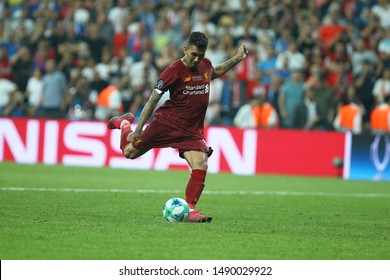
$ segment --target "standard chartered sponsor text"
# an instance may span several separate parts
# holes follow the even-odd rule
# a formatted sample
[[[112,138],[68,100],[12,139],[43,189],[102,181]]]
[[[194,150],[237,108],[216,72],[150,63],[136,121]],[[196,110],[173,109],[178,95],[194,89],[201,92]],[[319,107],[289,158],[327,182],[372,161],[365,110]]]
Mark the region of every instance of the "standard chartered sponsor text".
[[[186,86],[185,91],[184,89],[183,94],[190,95],[195,95],[204,94],[208,91],[204,90],[206,89],[206,85],[204,83],[203,85],[191,86]]]

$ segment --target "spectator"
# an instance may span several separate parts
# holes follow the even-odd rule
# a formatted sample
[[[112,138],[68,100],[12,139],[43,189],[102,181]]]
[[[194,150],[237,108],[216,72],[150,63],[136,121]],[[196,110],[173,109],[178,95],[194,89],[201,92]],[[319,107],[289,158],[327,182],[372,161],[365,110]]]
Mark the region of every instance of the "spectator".
[[[89,84],[92,89],[99,93],[100,92],[110,84],[106,81],[107,80],[102,79],[99,73],[96,69],[93,72],[93,80],[89,82],[91,83]]]
[[[162,17],[160,16],[165,17],[166,13],[162,13],[162,15],[158,15],[158,13],[156,13],[157,7],[157,2],[153,1],[148,1],[147,4],[146,4],[145,0],[144,3],[140,2],[132,5],[137,15],[137,19],[141,22],[145,22],[146,32],[149,36],[150,37],[153,33],[154,27],[156,24],[156,20],[157,16]]]
[[[180,54],[181,54],[179,49],[177,49],[175,45],[171,43],[169,43],[164,46],[159,54],[157,54],[154,60],[155,61],[156,69],[160,74],[171,62],[180,58]],[[207,57],[211,60],[209,56]]]
[[[375,133],[390,133],[390,96],[386,96],[383,103],[382,103],[375,108],[372,112],[370,116],[370,120],[371,130]]]
[[[116,33],[120,33],[124,31],[124,25],[127,28],[126,24],[128,15],[131,10],[129,6],[128,5],[127,0],[118,0],[116,5],[113,6],[108,12],[108,19],[113,25],[115,32]]]
[[[33,67],[35,68],[39,68],[44,71],[46,67],[45,63],[46,63],[48,59],[55,59],[56,55],[54,50],[49,44],[48,40],[44,39],[38,40],[38,44],[37,49],[33,55]]]
[[[308,59],[308,65],[307,69],[309,69],[311,65],[316,64],[318,64],[319,65],[321,69],[325,68],[325,57],[323,54],[321,46],[318,44],[316,44],[311,51],[310,57]]]
[[[188,13],[185,9],[181,9],[179,14],[180,18],[181,19],[180,24],[178,24],[173,27],[175,31],[175,35],[173,38],[172,42],[176,47],[181,49],[183,41],[190,35],[192,28],[192,23],[189,19]]]
[[[372,43],[371,39],[374,38],[377,40],[379,40],[384,37],[385,33],[385,29],[380,25],[380,20],[378,16],[371,12],[369,12],[367,16],[368,20],[368,22],[365,27],[362,28],[360,35],[363,40],[364,40],[365,48],[369,49],[373,49]]]
[[[274,41],[274,40],[276,36],[275,32],[272,28],[271,24],[272,20],[271,20],[270,16],[265,13],[258,13],[258,14],[253,22],[256,26],[255,30],[254,31],[257,38],[257,41],[262,42],[264,38],[269,38],[270,42]]]
[[[140,61],[145,47],[145,38],[147,38],[146,30],[146,26],[145,23],[141,22],[136,25],[135,30],[132,30],[129,34],[127,45],[129,50],[129,54],[134,61]]]
[[[306,69],[306,60],[303,54],[298,51],[297,44],[292,38],[291,40],[287,42],[288,46],[286,50],[282,52],[277,55],[275,68],[279,70],[283,68],[284,66],[285,57],[289,58],[288,59],[288,69],[291,70],[296,70],[305,71]]]
[[[214,65],[218,65],[223,62],[226,61],[227,56],[225,51],[221,49],[219,44],[217,38],[212,36],[209,36],[209,45],[207,53],[207,57],[213,64]]]
[[[253,109],[254,116],[256,127],[263,128],[275,128],[279,127],[279,118],[276,110],[274,106],[273,106],[268,102],[267,93],[263,93],[257,96],[256,96],[259,100],[259,106],[255,106]]]
[[[76,66],[76,60],[73,53],[70,51],[66,51],[62,56],[62,57],[58,64],[58,69],[62,72],[63,72],[66,77],[67,81],[70,81],[71,79],[71,74]]]
[[[109,21],[108,20],[105,11],[101,10],[100,9],[97,13],[96,18],[97,16],[96,21],[99,27],[99,38],[103,40],[105,45],[107,45],[110,51],[113,51],[113,39],[115,32],[113,24]]]
[[[235,31],[236,27],[235,18],[230,14],[226,13],[220,17],[218,21],[217,28],[216,36],[219,38],[220,38],[225,34],[231,34],[233,37],[234,39],[237,35],[237,33]]]
[[[378,48],[379,57],[383,66],[382,65],[383,68],[390,67],[390,29],[387,29],[385,32],[385,37],[384,37],[379,41]]]
[[[266,56],[257,63],[257,66],[260,71],[261,75],[261,80],[262,84],[268,88],[270,87],[272,80],[272,76],[273,78],[276,68],[276,54],[271,44],[268,44],[265,46]]]
[[[155,27],[154,28],[152,36],[152,40],[154,48],[153,51],[156,53],[160,53],[163,47],[164,46],[171,42],[173,37],[174,37],[174,34],[169,25],[169,23],[166,17],[162,17],[158,19],[158,20]]]
[[[313,49],[316,44],[317,37],[316,26],[313,26],[313,24],[317,18],[315,15],[309,15],[311,16],[306,16],[299,20],[299,33],[297,38],[296,41],[298,47],[298,51],[304,55],[306,61],[311,56],[312,52]]]
[[[238,127],[243,128],[256,128],[257,126],[257,122],[255,113],[254,108],[260,106],[260,99],[256,96],[252,96],[249,100],[248,102],[243,105],[238,109],[233,121],[233,124]]]
[[[221,111],[221,120],[223,125],[233,125],[233,121],[236,114],[240,107],[245,104],[247,100],[245,92],[242,88],[242,84],[237,78],[237,72],[233,69],[228,72],[226,77],[223,81],[223,86],[222,90],[221,103],[222,108]]]
[[[72,23],[66,23],[66,25],[64,21],[64,29],[65,27],[64,33],[65,37],[63,38],[51,38],[52,45],[56,40],[58,40],[58,44],[56,50],[57,54],[56,61],[61,64],[61,60],[70,61],[74,63],[78,53],[80,46],[80,41],[75,32]],[[65,55],[66,56],[68,57],[64,59]],[[55,42],[54,45],[56,44]]]
[[[315,100],[315,93],[313,88],[309,87],[305,89],[305,96],[303,100],[296,106],[293,112],[292,121],[292,127],[298,129],[310,130],[319,128],[320,117],[318,113],[317,104]]]
[[[53,19],[57,19],[60,13],[60,8],[59,4],[54,1],[49,1],[45,0],[47,1],[41,1],[32,9],[30,11],[31,14],[34,19],[41,19],[46,22],[48,22]]]
[[[282,127],[287,128],[292,128],[293,124],[293,116],[295,108],[304,98],[304,84],[302,74],[299,70],[294,70],[292,74],[292,79],[283,83],[280,95],[279,96],[278,102],[281,118],[281,123]]]
[[[352,84],[353,80],[353,77],[350,71],[350,66],[348,63],[340,61],[336,63],[332,64],[332,68],[329,69],[327,76],[327,81],[330,87],[335,91],[334,94],[334,99],[338,99],[344,95],[348,86],[348,85]]]
[[[132,106],[134,102],[134,91],[132,87],[131,86],[131,77],[129,76],[124,76],[120,79],[121,81],[121,90],[120,90],[122,105],[123,111],[128,111],[129,113],[132,109]],[[141,98],[140,102],[144,102],[144,98]],[[164,101],[160,99],[161,103],[162,102]]]
[[[358,75],[354,77],[354,84],[356,88],[356,92],[358,97],[362,103],[364,107],[365,111],[363,118],[363,123],[368,123],[369,121],[370,114],[374,106],[375,102],[373,94],[373,90],[376,79],[375,71],[371,61],[365,60],[363,62],[362,69]]]
[[[390,95],[390,67],[389,69],[388,67],[384,69],[382,76],[377,79],[374,84],[373,92],[372,92],[375,102],[375,106],[377,106],[383,102],[384,101],[384,97]]]
[[[95,61],[93,57],[89,57],[87,58],[83,58],[79,60],[79,62],[83,61],[82,64],[81,70],[81,74],[82,76],[87,78],[90,82],[91,81],[94,79],[94,73],[96,65]]]
[[[129,38],[129,34],[127,28],[127,23],[123,23],[122,25],[122,29],[119,31],[115,32],[113,39],[113,46],[114,56],[119,56],[120,51],[123,47],[127,47]]]
[[[13,70],[13,80],[17,85],[20,91],[25,92],[28,80],[32,74],[33,72],[33,62],[30,50],[29,48],[24,46],[19,49],[16,54],[13,55],[10,60]]]
[[[267,99],[270,104],[270,105],[274,107],[277,113],[279,119],[280,121],[280,112],[278,102],[279,97],[281,89],[283,83],[283,79],[279,76],[275,75],[272,78],[272,80],[267,92]]]
[[[317,63],[315,63],[310,66],[309,71],[307,76],[308,76],[304,84],[305,88],[308,88],[313,87],[318,85],[319,83],[320,78],[324,76],[324,71],[322,71],[321,66]]]
[[[256,45],[255,43],[254,46],[254,52],[256,53],[256,57],[259,63],[260,62],[267,59],[268,59],[268,52],[271,48],[274,54],[272,55],[276,57],[277,55],[276,51],[273,45],[273,42],[270,37],[264,36],[262,38],[261,36],[261,41],[257,41]]]
[[[222,92],[224,83],[222,79],[215,79],[210,82],[210,89],[209,104],[206,112],[205,121],[205,126],[212,125],[218,125],[222,123],[221,118],[221,109],[222,111],[221,100]]]
[[[109,82],[111,78],[111,70],[112,54],[110,50],[109,49],[105,49],[102,53],[102,56],[99,63],[96,64],[95,69],[98,73],[101,79],[105,80],[105,81]]]
[[[219,37],[220,43],[219,42],[220,49],[224,50],[226,53],[230,54],[234,48],[234,39],[232,35],[228,33],[224,33],[220,39]]]
[[[115,54],[113,58],[111,61],[111,78],[121,78],[124,76],[128,76],[130,72],[130,68],[133,63],[133,61],[132,57],[128,55],[128,47],[124,46],[119,49],[119,53],[116,57]]]
[[[356,40],[351,56],[352,69],[352,73],[354,77],[358,76],[361,72],[362,71],[364,62],[366,62],[373,66],[375,70],[375,68],[378,62],[378,58],[376,53],[374,51],[366,49],[364,43],[364,39],[360,38]]]
[[[347,48],[344,44],[340,42],[336,42],[332,48],[332,52],[328,54],[325,58],[325,65],[328,69],[332,70],[332,67],[338,63],[338,62],[342,62],[346,63],[351,64],[351,60],[348,53],[347,52]]]
[[[252,96],[254,87],[256,86],[259,81],[257,65],[256,61],[256,57],[254,53],[248,53],[246,59],[236,67],[237,77],[240,81],[241,83],[241,87],[245,92],[246,97],[248,98]],[[247,44],[246,42],[239,42],[238,46],[239,45],[244,44],[251,46],[251,43]]]
[[[93,58],[96,63],[100,62],[102,57],[103,49],[107,49],[107,45],[103,39],[99,37],[99,25],[95,23],[90,23],[87,25],[86,36],[83,37],[85,41],[88,45],[91,57]]]
[[[288,42],[292,40],[293,39],[293,35],[291,34],[291,30],[288,28],[286,28],[282,30],[280,36],[277,37],[274,42],[274,48],[277,54],[287,51],[288,47]]]
[[[346,100],[345,104],[340,106],[337,111],[336,117],[333,123],[334,128],[338,131],[346,132],[348,131],[354,134],[361,134],[363,129],[363,123],[362,121],[363,111],[360,105],[360,101],[353,90],[349,90],[346,96]]]
[[[26,90],[26,97],[28,101],[27,114],[32,117],[36,116],[41,105],[42,99],[43,80],[42,79],[42,70],[38,68],[36,68],[33,72],[33,74],[29,79],[27,83]]]
[[[19,103],[22,96],[21,92],[18,89],[15,83],[7,79],[1,78],[0,79],[0,116],[12,116],[14,113],[15,108],[16,108]]]
[[[67,84],[66,78],[64,74],[56,68],[56,63],[54,59],[48,59],[46,62],[46,72],[43,77],[42,98],[41,106],[39,110],[38,117],[56,118],[65,118],[65,92]]]
[[[282,62],[282,67],[278,69],[276,67],[275,70],[275,75],[281,77],[284,82],[288,81],[290,80],[292,75],[292,71],[289,66],[289,58],[288,56],[284,56]]]
[[[323,46],[325,54],[328,55],[332,54],[332,49],[334,45],[338,42],[343,42],[345,38],[344,37],[346,30],[345,26],[341,24],[340,17],[340,12],[339,8],[335,8],[330,11],[330,23],[323,23],[320,28],[318,34]]]
[[[97,95],[98,95],[97,91],[90,87],[90,83],[88,79],[82,76],[78,81],[75,87],[70,90],[67,96],[67,102],[68,108],[67,117],[72,120],[81,120],[92,119],[94,114],[95,104],[97,99]]]
[[[0,45],[0,78],[10,80],[12,79],[12,65],[9,58],[8,57],[8,51],[6,47],[2,45]]]
[[[314,93],[314,99],[316,103],[317,112],[319,116],[319,122],[318,124],[320,129],[327,130],[332,130],[332,121],[334,120],[335,112],[335,104],[333,100],[334,90],[326,85],[325,82],[326,81],[323,73],[319,73],[318,77],[316,78],[316,82],[311,84],[308,88],[310,88]]]
[[[6,39],[9,38],[9,34],[11,33],[13,18],[10,7],[3,1],[1,2],[0,3],[1,11],[0,16],[2,24],[0,26],[1,31],[2,35],[2,39]]]
[[[138,117],[144,104],[149,97],[149,95],[154,86],[156,79],[157,81],[158,74],[157,70],[153,64],[153,56],[151,52],[144,52],[142,56],[142,60],[133,64],[130,69],[131,88],[134,95],[134,100],[132,105],[130,111],[133,112],[136,118]]]
[[[217,28],[214,23],[210,21],[210,15],[207,11],[201,10],[200,10],[198,14],[197,19],[194,23],[192,29],[192,31],[199,31],[209,35],[211,37],[216,36],[217,30]]]
[[[130,75],[132,83],[132,87],[139,91],[145,86],[149,89],[153,87],[156,80],[157,80],[158,74],[157,70],[153,64],[153,54],[150,52],[144,52],[142,56],[142,60],[138,62],[133,63],[130,67]]]
[[[51,33],[49,37],[47,38],[51,47],[52,47],[56,54],[57,63],[58,62],[59,62],[64,54],[62,49],[61,48],[67,41],[67,39],[65,23],[63,20],[57,20],[50,31]]]
[[[389,29],[390,27],[390,5],[388,0],[378,0],[378,3],[372,6],[371,10],[373,14],[375,14],[379,19],[381,27],[382,27],[385,29]]]
[[[123,112],[122,107],[121,95],[120,91],[122,87],[122,81],[118,78],[114,78],[111,85],[108,86],[100,92],[99,91],[98,96],[96,102],[95,118],[98,120],[107,120],[111,117],[117,115],[122,112]]]
[[[85,34],[89,20],[90,20],[90,12],[88,9],[84,8],[83,3],[81,0],[76,0],[74,1],[73,2],[73,18],[75,29],[75,31],[78,36],[82,36]]]

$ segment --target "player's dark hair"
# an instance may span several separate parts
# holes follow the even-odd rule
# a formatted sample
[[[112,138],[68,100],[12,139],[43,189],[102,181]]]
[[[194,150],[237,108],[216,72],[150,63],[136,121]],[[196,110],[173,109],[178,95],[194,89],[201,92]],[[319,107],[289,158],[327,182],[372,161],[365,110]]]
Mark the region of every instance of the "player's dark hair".
[[[188,45],[192,45],[196,46],[199,50],[203,50],[207,49],[208,43],[208,39],[204,33],[195,31],[191,33],[188,40]]]

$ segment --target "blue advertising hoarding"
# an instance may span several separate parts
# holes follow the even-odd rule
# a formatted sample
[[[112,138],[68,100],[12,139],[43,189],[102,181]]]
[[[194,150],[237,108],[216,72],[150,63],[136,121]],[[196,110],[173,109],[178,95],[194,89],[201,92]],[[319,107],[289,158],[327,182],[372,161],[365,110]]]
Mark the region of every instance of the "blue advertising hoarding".
[[[344,162],[344,179],[368,180],[385,181],[390,181],[390,134],[379,134],[375,135],[371,134],[355,135],[348,133],[346,136],[346,140]]]

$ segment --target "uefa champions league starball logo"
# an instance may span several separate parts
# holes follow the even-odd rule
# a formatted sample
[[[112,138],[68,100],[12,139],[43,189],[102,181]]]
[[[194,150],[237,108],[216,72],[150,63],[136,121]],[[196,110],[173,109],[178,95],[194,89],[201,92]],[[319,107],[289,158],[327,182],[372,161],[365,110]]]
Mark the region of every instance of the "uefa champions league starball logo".
[[[383,173],[389,163],[390,159],[390,139],[389,135],[383,134],[377,134],[374,139],[370,146],[370,154],[371,160],[376,168],[377,172],[373,179],[376,180],[384,180],[386,179]],[[384,145],[384,155],[380,161],[381,156],[379,149],[381,140],[382,136],[383,137]]]

